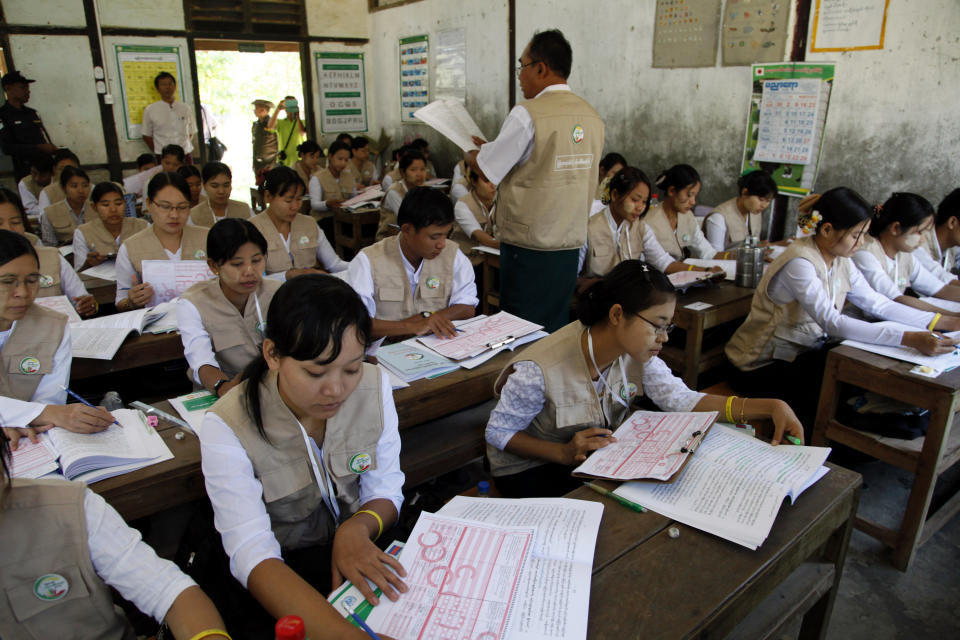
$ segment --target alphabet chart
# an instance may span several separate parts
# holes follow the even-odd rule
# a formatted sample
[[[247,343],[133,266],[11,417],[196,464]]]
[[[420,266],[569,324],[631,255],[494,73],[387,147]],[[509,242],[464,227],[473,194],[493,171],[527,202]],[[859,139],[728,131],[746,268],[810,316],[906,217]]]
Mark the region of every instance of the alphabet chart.
[[[395,603],[383,598],[366,620],[375,631],[402,640],[444,640],[448,638],[479,638],[490,640],[505,638],[517,595],[522,570],[533,548],[535,529],[531,527],[507,527],[482,524],[423,512],[409,538],[399,559],[407,573],[405,580],[409,588]]]
[[[150,304],[151,306],[166,302],[180,295],[194,284],[210,279],[214,277],[205,260],[194,259],[184,260],[142,260],[143,270],[143,281],[151,284],[154,291],[154,297]]]
[[[317,73],[321,103],[321,129],[324,133],[355,132],[364,132],[368,131],[365,88],[364,53],[327,52],[316,52]]]

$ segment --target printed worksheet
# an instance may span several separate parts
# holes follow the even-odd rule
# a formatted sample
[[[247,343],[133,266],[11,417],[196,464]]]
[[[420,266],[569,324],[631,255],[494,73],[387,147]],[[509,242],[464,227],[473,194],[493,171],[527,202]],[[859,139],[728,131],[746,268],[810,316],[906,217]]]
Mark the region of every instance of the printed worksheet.
[[[381,198],[385,195],[381,186],[378,184],[365,189],[353,197],[342,202],[340,207],[348,208],[362,203]]]
[[[677,472],[717,418],[717,412],[687,412],[667,413],[644,411],[636,411],[613,433],[616,441],[592,453],[587,460],[574,470],[573,474],[618,480],[649,479],[667,481]]]
[[[58,296],[51,296],[35,298],[34,302],[39,305],[60,313],[68,317],[68,321],[71,325],[76,324],[81,322],[81,318],[70,301],[68,297],[64,295]]]
[[[180,295],[194,284],[210,279],[214,277],[205,260],[189,260],[146,260],[142,261],[143,275],[143,281],[149,283],[154,291],[154,296],[150,303],[150,307],[168,301]]]
[[[111,259],[112,260],[107,260],[98,265],[89,268],[81,272],[81,275],[85,275],[111,281],[116,281],[116,265],[115,260]]]
[[[422,336],[418,338],[421,343],[443,356],[455,360],[460,360],[477,355],[489,349],[496,349],[543,328],[544,327],[502,311],[481,320],[458,326],[458,335],[454,338],[440,338],[434,335]]]
[[[466,152],[478,149],[472,140],[472,136],[487,139],[465,107],[459,100],[451,99],[436,100],[414,112],[414,117],[432,127]]]
[[[48,441],[46,436],[41,436],[38,442],[34,443],[25,437],[20,440],[16,449],[11,452],[12,457],[11,464],[11,477],[35,479],[57,471],[59,467],[54,453],[46,442]]]

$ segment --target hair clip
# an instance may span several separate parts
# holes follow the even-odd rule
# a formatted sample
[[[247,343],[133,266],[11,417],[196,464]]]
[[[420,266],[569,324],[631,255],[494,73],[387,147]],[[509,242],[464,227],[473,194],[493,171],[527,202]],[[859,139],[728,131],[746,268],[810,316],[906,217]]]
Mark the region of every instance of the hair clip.
[[[882,204],[878,204],[874,205],[873,210],[874,215],[878,215],[882,213],[883,209],[883,208]]]

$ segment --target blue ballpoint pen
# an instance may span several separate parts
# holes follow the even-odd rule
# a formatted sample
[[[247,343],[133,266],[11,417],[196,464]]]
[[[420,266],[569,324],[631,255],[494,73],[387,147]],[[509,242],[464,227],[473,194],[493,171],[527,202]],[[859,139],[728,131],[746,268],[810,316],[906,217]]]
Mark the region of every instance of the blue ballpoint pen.
[[[91,408],[97,408],[92,404],[79,395],[63,385],[58,385],[72,397],[76,400]],[[121,426],[119,422],[115,418],[112,424],[116,424],[117,426]]]
[[[345,602],[341,602],[341,605],[348,617],[354,621],[368,636],[374,640],[380,640],[379,636],[369,627],[363,619],[358,616],[352,608]]]

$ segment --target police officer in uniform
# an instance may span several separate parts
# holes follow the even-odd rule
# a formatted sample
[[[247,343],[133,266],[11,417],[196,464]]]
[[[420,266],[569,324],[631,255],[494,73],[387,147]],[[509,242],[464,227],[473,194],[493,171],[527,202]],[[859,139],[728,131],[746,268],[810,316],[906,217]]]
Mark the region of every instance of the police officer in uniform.
[[[267,128],[271,111],[275,104],[267,100],[257,99],[252,104],[255,109],[256,120],[252,127],[253,155],[253,167],[258,186],[262,180],[262,176],[275,165],[278,152],[278,141],[276,132]]]
[[[19,71],[12,71],[1,77],[0,82],[6,96],[6,102],[0,109],[0,140],[4,153],[12,157],[16,182],[29,174],[32,160],[39,154],[51,154],[58,148],[52,144],[38,113],[25,105],[30,99],[30,85],[34,80],[25,78]]]

